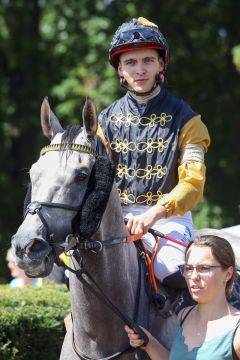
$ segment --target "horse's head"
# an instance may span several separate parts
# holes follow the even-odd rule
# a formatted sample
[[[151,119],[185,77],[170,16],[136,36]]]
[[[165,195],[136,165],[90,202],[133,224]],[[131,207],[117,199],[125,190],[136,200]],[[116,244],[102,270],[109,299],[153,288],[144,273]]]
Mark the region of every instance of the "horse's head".
[[[41,109],[41,122],[43,133],[51,139],[51,144],[42,149],[40,157],[36,163],[31,166],[30,173],[31,183],[30,188],[31,192],[29,200],[25,210],[25,219],[12,239],[12,245],[15,252],[18,265],[25,270],[26,274],[31,277],[46,276],[51,272],[56,253],[61,251],[57,245],[64,243],[66,236],[78,231],[74,228],[75,220],[83,210],[83,205],[92,185],[96,180],[95,172],[96,164],[98,138],[96,134],[98,125],[95,105],[93,101],[88,98],[85,103],[83,111],[83,128],[75,125],[63,130],[62,126],[50,108],[48,101],[44,99]],[[85,213],[85,220],[89,215]]]

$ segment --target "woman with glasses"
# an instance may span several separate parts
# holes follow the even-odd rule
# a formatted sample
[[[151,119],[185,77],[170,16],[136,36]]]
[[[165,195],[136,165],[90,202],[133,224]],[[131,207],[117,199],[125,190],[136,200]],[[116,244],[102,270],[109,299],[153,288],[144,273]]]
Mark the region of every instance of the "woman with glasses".
[[[155,243],[151,235],[146,234],[150,227],[186,243],[190,241],[192,234],[192,219],[190,210],[202,199],[205,180],[205,174],[204,155],[207,150],[210,141],[207,129],[201,120],[201,116],[194,111],[186,102],[170,93],[165,87],[165,72],[170,61],[168,45],[166,40],[157,25],[141,17],[122,24],[116,31],[111,42],[109,52],[109,61],[116,71],[120,81],[120,85],[126,90],[126,95],[116,101],[106,109],[102,111],[99,117],[99,135],[105,138],[105,142],[111,150],[111,154],[116,167],[116,180],[122,205],[124,216],[128,218],[127,228],[130,234],[145,233],[144,242],[149,251],[153,250]],[[183,246],[173,245],[168,241],[161,239],[154,265],[154,270],[158,279],[168,286],[184,288],[186,284],[180,273],[177,266],[183,262],[184,256]]]
[[[144,346],[143,341],[140,336],[127,326],[125,328],[128,334],[130,340],[130,344],[134,347],[142,347],[148,354],[152,360],[221,360],[240,359],[240,311],[230,305],[228,299],[231,293],[236,275],[235,257],[231,246],[229,242],[222,238],[208,235],[209,236],[202,236],[189,243],[185,256],[185,264],[180,266],[180,271],[186,280],[189,291],[193,299],[198,304],[181,310],[178,316],[179,323],[177,327],[175,335],[170,352],[161,345],[147,330],[146,332],[149,337],[148,345]]]

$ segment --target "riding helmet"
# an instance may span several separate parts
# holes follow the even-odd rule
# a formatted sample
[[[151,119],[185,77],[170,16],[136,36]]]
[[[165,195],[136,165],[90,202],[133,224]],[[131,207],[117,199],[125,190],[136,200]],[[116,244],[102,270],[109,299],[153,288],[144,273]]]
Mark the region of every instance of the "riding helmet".
[[[116,31],[111,42],[109,52],[109,61],[112,66],[116,69],[118,67],[119,59],[119,55],[124,52],[129,51],[136,49],[143,48],[151,48],[155,49],[159,51],[166,67],[169,62],[169,50],[167,42],[165,38],[159,29],[157,25],[153,23],[142,17],[136,19],[135,18],[128,22],[123,23]]]

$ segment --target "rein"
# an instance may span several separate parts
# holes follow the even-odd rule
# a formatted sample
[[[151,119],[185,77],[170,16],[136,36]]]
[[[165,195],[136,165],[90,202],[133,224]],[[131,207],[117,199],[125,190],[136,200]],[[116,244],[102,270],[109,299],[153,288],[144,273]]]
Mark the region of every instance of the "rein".
[[[95,296],[129,326],[134,329],[139,333],[146,344],[148,343],[148,337],[142,329],[135,322],[137,319],[140,299],[141,283],[141,265],[139,256],[138,261],[139,272],[134,313],[134,320],[131,319],[118,308],[104,293],[99,287],[91,275],[87,272],[82,264],[82,258],[79,252],[80,249],[98,252],[102,250],[103,245],[112,245],[136,240],[136,236],[129,237],[129,240],[125,237],[103,241],[88,241],[78,235],[76,236],[69,234],[63,244],[57,245],[54,240],[54,234],[50,234],[50,229],[44,214],[44,207],[59,208],[71,211],[78,212],[81,207],[77,205],[77,207],[66,204],[47,202],[43,202],[33,201],[28,204],[24,216],[25,217],[29,214],[38,216],[46,231],[46,240],[51,246],[55,254],[55,258],[58,259],[57,252],[57,246],[64,248],[65,252],[73,249],[73,255],[79,266],[78,270],[73,269],[62,262],[61,263],[66,269],[76,275],[79,281]],[[42,156],[51,151],[71,150],[89,154],[97,157],[97,152],[90,147],[76,144],[65,145],[57,144],[52,144],[42,148],[40,155]],[[102,359],[92,359],[82,353],[77,347],[74,338],[74,333],[72,329],[72,341],[73,349],[77,356],[82,360],[113,360],[127,353],[134,351],[138,354],[139,350],[134,349],[130,346],[124,350]],[[60,265],[61,260],[57,260],[57,264]]]
[[[65,263],[61,262],[61,264],[66,269],[76,275],[79,281],[104,304],[108,307],[125,323],[139,333],[146,344],[148,343],[148,337],[145,333],[136,323],[139,305],[141,286],[141,265],[139,260],[139,272],[135,305],[134,314],[134,321],[132,320],[117,307],[103,292],[89,273],[84,268],[82,264],[82,259],[78,253],[79,250],[90,250],[97,252],[97,253],[102,250],[103,245],[113,245],[137,240],[137,236],[123,237],[101,241],[78,241],[82,238],[78,236],[68,235],[64,244],[59,245],[59,247],[64,247],[65,252],[77,247],[78,250],[73,250],[73,254],[80,267],[79,270],[75,270],[66,265]],[[25,213],[25,217],[29,214],[33,215],[37,214],[45,228],[47,233],[46,239],[52,247],[55,254],[56,259],[58,259],[56,248],[57,246],[53,239],[53,234],[50,234],[49,227],[43,213],[43,207],[51,207],[60,208],[73,211],[78,211],[80,207],[74,207],[69,205],[57,203],[40,202],[34,201],[27,206]],[[112,360],[117,358],[122,355],[136,350],[130,346],[126,349],[122,351],[101,359],[93,359],[86,356],[78,349],[75,343],[73,329],[72,331],[72,343],[74,351],[79,358],[83,360]],[[56,260],[58,261],[57,265],[60,265],[60,260]]]
[[[136,296],[135,306],[133,320],[128,316],[121,311],[104,293],[93,278],[84,267],[81,257],[78,250],[74,250],[73,256],[79,265],[79,269],[75,270],[71,268],[65,264],[62,265],[72,273],[76,275],[77,279],[96,297],[106,306],[113,312],[126,324],[140,334],[140,335],[144,341],[145,345],[148,343],[148,337],[144,331],[135,322],[137,319],[138,312],[140,299],[141,283],[141,264],[138,256],[138,263],[139,271],[138,282]],[[72,340],[73,348],[77,356],[82,360],[110,360],[118,358],[124,354],[132,352],[137,350],[130,346],[126,349],[120,352],[118,352],[108,357],[97,359],[90,358],[82,353],[77,347],[74,337],[74,332],[72,329]]]
[[[57,265],[60,265],[60,261],[57,255],[57,247],[63,248],[64,252],[73,251],[73,256],[80,268],[76,270],[68,266],[62,262],[61,263],[67,270],[76,275],[77,278],[81,283],[86,288],[106,306],[119,317],[122,321],[139,334],[144,341],[145,346],[149,341],[148,337],[141,327],[136,324],[139,307],[141,287],[141,278],[142,269],[140,260],[140,256],[138,256],[138,265],[139,269],[138,274],[138,280],[133,320],[119,309],[104,293],[93,278],[83,266],[83,260],[80,254],[79,250],[90,250],[99,253],[105,245],[113,245],[126,242],[127,243],[133,242],[139,240],[143,234],[132,235],[100,241],[89,241],[77,234],[69,234],[63,244],[56,244],[54,240],[54,234],[50,234],[49,226],[45,217],[44,216],[44,208],[59,208],[71,211],[78,212],[81,207],[58,203],[50,202],[44,202],[32,201],[27,207],[24,216],[25,217],[29,214],[38,216],[46,231],[46,239],[51,246],[55,255]],[[90,147],[77,144],[64,145],[58,144],[52,144],[42,149],[40,155],[42,156],[51,151],[71,150],[89,154],[93,156],[97,157],[96,151]],[[101,359],[92,359],[82,353],[77,347],[74,337],[74,332],[72,329],[72,343],[73,349],[77,356],[82,360],[112,360],[132,351],[136,351],[136,355],[139,357],[140,351],[139,349],[135,349],[130,346],[126,349],[122,351]],[[183,246],[187,246],[183,242],[179,241],[152,229],[148,231],[153,234],[154,237],[158,236],[170,240]],[[151,283],[153,283],[154,273],[153,275],[153,267],[150,276]]]

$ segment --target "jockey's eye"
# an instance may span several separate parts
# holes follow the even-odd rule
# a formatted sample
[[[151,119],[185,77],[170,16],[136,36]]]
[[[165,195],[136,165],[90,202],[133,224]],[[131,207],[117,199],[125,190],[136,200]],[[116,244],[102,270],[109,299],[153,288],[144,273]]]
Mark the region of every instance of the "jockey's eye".
[[[81,172],[78,173],[78,175],[77,173],[74,179],[75,182],[78,183],[79,183],[86,179],[88,175],[88,173],[84,171]]]

